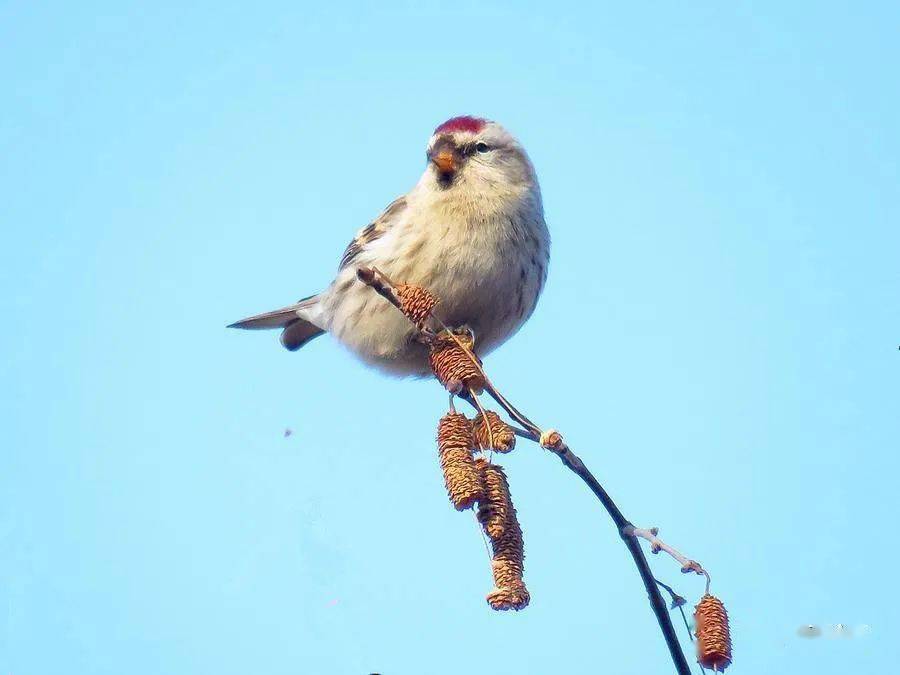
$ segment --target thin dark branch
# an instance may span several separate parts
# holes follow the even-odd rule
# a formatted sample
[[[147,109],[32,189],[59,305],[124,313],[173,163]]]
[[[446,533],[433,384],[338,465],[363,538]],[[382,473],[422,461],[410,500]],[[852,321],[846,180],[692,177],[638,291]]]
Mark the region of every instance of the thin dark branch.
[[[677,608],[681,615],[681,619],[684,623],[684,629],[692,643],[694,640],[694,635],[691,631],[691,624],[688,623],[687,616],[684,612],[684,607],[687,603],[683,596],[679,595],[677,590],[657,579],[656,582],[659,587],[665,589],[672,597],[672,604],[668,606],[670,610]],[[700,669],[700,673],[706,673],[706,669],[698,663],[697,665]]]
[[[559,447],[550,450],[558,455],[565,466],[578,475],[588,486],[608,512],[634,561],[646,589],[651,606],[664,637],[678,675],[690,674],[690,668],[685,657],[664,601],[657,587],[657,581],[654,577],[637,538],[632,534],[633,526],[622,513],[607,492],[586,467],[580,458],[560,439]],[[504,397],[500,396],[486,377],[486,390],[517,422],[531,429],[513,429],[520,436],[541,444],[542,434],[539,428],[526,417],[510,406]],[[688,620],[684,616],[685,626]],[[509,409],[515,411],[515,416]]]
[[[644,585],[653,611],[661,630],[677,672],[681,675],[690,675],[690,669],[681,647],[665,603],[660,593],[646,558],[638,541],[635,537],[626,533],[631,525],[602,486],[574,453],[566,445],[563,450],[557,453],[564,465],[578,475],[588,486],[602,504],[616,525],[618,531],[634,561]]]
[[[670,610],[678,609],[681,615],[685,628],[687,634],[691,642],[694,642],[694,636],[685,613],[684,607],[687,603],[686,599],[675,591],[671,586],[656,578],[656,583],[670,594],[671,598]],[[705,668],[698,663],[701,672],[706,673]]]
[[[674,609],[677,607],[681,607],[686,603],[686,599],[675,591],[672,587],[656,578],[656,583],[670,594],[671,600],[670,609]]]
[[[683,607],[679,607],[686,629],[690,638],[693,643],[694,637],[685,613]]]

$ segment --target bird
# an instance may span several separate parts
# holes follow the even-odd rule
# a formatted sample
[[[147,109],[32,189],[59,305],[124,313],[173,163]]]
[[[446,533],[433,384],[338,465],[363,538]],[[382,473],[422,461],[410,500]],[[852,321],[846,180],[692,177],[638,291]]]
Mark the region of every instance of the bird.
[[[550,254],[550,235],[545,221],[541,193],[535,169],[520,142],[499,123],[480,117],[462,114],[437,125],[426,146],[426,168],[412,190],[391,202],[379,216],[358,232],[345,250],[332,283],[323,291],[283,308],[249,317],[228,326],[241,329],[282,329],[281,344],[291,352],[327,332],[363,362],[394,377],[430,375],[427,349],[417,337],[417,329],[386,300],[357,279],[357,268],[376,268],[394,281],[426,288],[440,300],[433,314],[447,326],[468,328],[474,336],[474,350],[481,359],[516,333],[533,312],[546,281]]]

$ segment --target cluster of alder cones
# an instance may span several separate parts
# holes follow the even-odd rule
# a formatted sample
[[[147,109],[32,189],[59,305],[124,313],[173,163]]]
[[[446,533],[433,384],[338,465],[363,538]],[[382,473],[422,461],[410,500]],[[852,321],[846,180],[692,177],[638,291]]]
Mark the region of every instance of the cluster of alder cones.
[[[495,610],[520,610],[528,605],[530,597],[523,580],[524,556],[522,533],[510,495],[509,486],[503,468],[491,461],[492,452],[507,453],[515,447],[515,433],[494,411],[481,412],[472,419],[451,409],[439,422],[437,436],[440,461],[449,498],[454,507],[461,511],[477,507],[477,518],[491,543],[494,587],[486,599]],[[486,384],[483,372],[474,354],[474,341],[470,333],[445,330],[429,336],[430,364],[437,379],[453,394],[480,392]],[[721,601],[707,592],[695,608],[698,663],[721,673],[733,660],[727,613]],[[437,300],[428,290],[409,285],[394,285],[395,304],[420,331],[425,332]]]
[[[523,580],[524,554],[522,533],[510,495],[508,482],[502,467],[491,462],[483,453],[492,451],[508,452],[514,447],[515,437],[511,429],[492,411],[480,413],[472,420],[460,413],[451,411],[440,419],[437,436],[440,461],[449,498],[454,507],[461,511],[477,506],[477,518],[490,541],[492,552],[492,569],[495,586],[487,596],[488,603],[496,610],[522,609],[528,604],[530,597]],[[474,453],[481,450],[483,455],[475,458]]]
[[[519,610],[528,605],[530,597],[523,580],[524,554],[522,533],[511,498],[507,479],[502,467],[491,462],[493,452],[506,453],[515,447],[514,431],[493,411],[480,412],[473,420],[451,409],[439,422],[437,436],[440,462],[448,495],[453,506],[460,511],[477,507],[477,517],[491,544],[494,587],[486,599],[495,610]],[[430,364],[437,379],[453,394],[475,394],[485,387],[484,376],[474,351],[474,338],[468,331],[444,331],[429,336]],[[437,299],[425,289],[397,283],[394,287],[398,309],[424,333]]]

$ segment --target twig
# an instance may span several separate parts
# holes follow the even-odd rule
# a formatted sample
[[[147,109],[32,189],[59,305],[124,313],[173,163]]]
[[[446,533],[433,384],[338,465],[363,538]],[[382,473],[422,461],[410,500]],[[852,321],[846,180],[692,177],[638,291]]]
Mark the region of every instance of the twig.
[[[688,558],[673,547],[667,544],[658,537],[659,528],[654,527],[647,529],[632,527],[630,529],[630,534],[636,537],[644,539],[649,542],[651,549],[651,553],[657,554],[662,550],[676,560],[681,566],[682,573],[689,573],[693,572],[706,577],[706,592],[709,592],[710,577],[704,568],[696,561]]]
[[[671,600],[670,610],[678,609],[682,618],[686,632],[691,642],[695,641],[693,633],[691,629],[690,624],[685,613],[684,607],[687,603],[686,599],[675,591],[671,586],[656,578],[656,583],[670,594]],[[698,665],[702,673],[706,672],[705,668],[698,663]]]
[[[637,568],[643,582],[653,611],[664,637],[677,672],[681,675],[690,674],[690,669],[682,650],[663,599],[658,589],[646,558],[636,538],[626,533],[628,528],[632,526],[606,491],[584,464],[559,437],[559,443],[555,449],[550,448],[560,458],[564,465],[579,476],[588,486],[602,504],[615,524]]]
[[[675,591],[672,587],[657,579],[655,579],[656,583],[670,594],[671,598],[671,602],[670,609],[673,609],[681,607],[687,603],[686,599]]]
[[[463,349],[484,377],[485,385],[484,389],[522,429],[513,429],[517,434],[533,441],[557,455],[565,466],[579,476],[606,509],[636,566],[645,588],[653,611],[664,637],[678,675],[690,675],[690,669],[680,644],[666,606],[645,556],[633,532],[635,528],[622,513],[611,497],[579,458],[567,445],[560,434],[553,430],[544,431],[516,408],[496,389],[485,373],[478,358],[436,317],[432,316],[453,337],[459,347]],[[359,280],[368,285],[399,309],[400,304],[394,289],[395,284],[385,275],[375,268],[358,268],[357,273]],[[475,403],[464,396],[471,403]]]
[[[476,394],[472,389],[469,389],[469,394],[471,398],[482,417],[488,436],[488,461],[490,464],[493,460],[494,440],[492,428],[488,420],[486,412]],[[482,452],[485,450],[482,447]]]
[[[374,290],[400,310],[401,305],[398,297],[394,289],[396,284],[386,275],[376,268],[359,267],[357,270],[357,276],[360,281]]]

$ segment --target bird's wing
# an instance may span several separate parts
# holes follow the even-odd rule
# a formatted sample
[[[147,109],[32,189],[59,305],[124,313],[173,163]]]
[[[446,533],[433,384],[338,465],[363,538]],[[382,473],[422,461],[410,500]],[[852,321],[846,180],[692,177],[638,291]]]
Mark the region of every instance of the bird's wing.
[[[339,271],[350,265],[366,246],[379,238],[388,231],[407,207],[406,197],[400,197],[394,201],[384,210],[380,216],[360,231],[347,247],[340,262]]]

